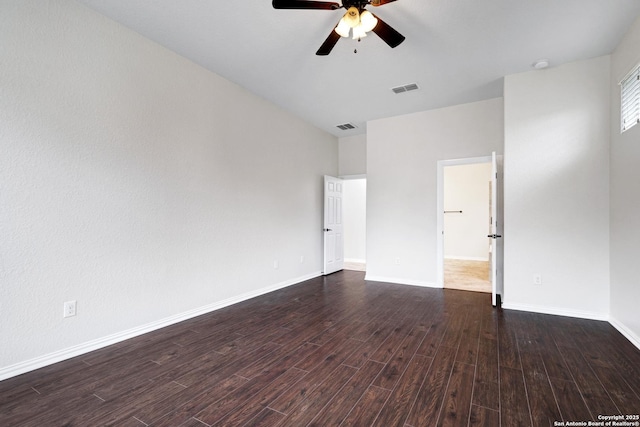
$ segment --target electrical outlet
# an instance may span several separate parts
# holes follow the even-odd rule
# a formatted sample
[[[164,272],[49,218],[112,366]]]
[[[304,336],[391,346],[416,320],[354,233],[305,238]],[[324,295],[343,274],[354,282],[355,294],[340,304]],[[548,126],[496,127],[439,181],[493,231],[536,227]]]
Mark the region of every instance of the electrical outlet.
[[[279,267],[279,263],[278,260],[274,260],[273,264],[273,268],[276,269],[280,268]]]
[[[395,265],[400,265],[400,258],[398,257],[396,257],[395,261]]]
[[[305,259],[304,255],[301,255],[300,258],[300,263],[303,264],[305,260]]]
[[[64,307],[63,316],[64,318],[71,317],[76,315],[76,301],[74,300],[75,301],[70,301],[64,302]]]
[[[541,285],[542,283],[542,279],[540,274],[534,274],[533,277],[533,284],[536,285]]]

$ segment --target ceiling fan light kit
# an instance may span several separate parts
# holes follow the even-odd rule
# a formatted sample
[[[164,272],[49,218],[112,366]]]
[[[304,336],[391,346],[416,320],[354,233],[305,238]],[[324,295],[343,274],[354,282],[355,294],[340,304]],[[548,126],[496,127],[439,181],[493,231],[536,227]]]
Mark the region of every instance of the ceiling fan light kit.
[[[357,8],[352,6],[347,11],[343,17],[342,20],[344,20],[347,25],[352,28],[356,27],[360,22],[360,13]]]
[[[350,30],[353,29],[353,39],[358,40],[368,35],[365,33],[372,31],[378,23],[378,19],[372,15],[368,10],[363,10],[361,14],[357,8],[352,6],[343,17],[338,24],[335,30],[341,37],[349,37]]]
[[[353,28],[353,37],[351,37],[355,40],[359,40],[362,38],[366,37],[367,35],[363,27],[359,25]]]
[[[304,0],[272,0],[272,4],[275,9],[304,9],[333,10],[345,8],[346,12],[315,55],[328,55],[341,37],[348,38],[351,32],[353,39],[359,41],[372,31],[376,34],[391,47],[395,48],[404,41],[405,37],[366,9],[367,4],[378,7],[397,0],[343,0],[341,5],[335,2]]]
[[[360,25],[364,28],[362,29],[366,32],[372,31],[375,28],[378,23],[378,19],[377,18],[373,16],[373,14],[366,10],[364,10],[360,15]]]
[[[344,19],[341,19],[334,31],[342,37],[349,37],[349,35],[351,28]]]

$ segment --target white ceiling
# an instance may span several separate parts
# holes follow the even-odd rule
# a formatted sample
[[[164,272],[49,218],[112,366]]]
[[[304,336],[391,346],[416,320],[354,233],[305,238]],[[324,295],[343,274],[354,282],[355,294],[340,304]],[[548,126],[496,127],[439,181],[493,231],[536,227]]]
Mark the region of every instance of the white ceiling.
[[[392,50],[373,33],[359,42],[342,38],[329,56],[315,56],[316,51],[342,16],[345,10],[274,10],[269,0],[77,0],[129,28],[293,113],[320,128],[340,137],[364,133],[369,120],[493,98],[502,96],[504,75],[532,70],[531,64],[538,59],[548,58],[552,66],[611,53],[640,13],[640,0],[399,0],[370,10],[406,37],[405,43]],[[390,88],[416,82],[421,90],[395,95]],[[349,121],[359,128],[342,132],[335,127]]]

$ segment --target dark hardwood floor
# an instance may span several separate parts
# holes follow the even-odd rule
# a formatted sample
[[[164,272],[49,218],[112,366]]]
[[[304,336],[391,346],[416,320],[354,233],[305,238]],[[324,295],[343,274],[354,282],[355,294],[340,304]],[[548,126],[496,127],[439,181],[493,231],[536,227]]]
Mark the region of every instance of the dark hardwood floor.
[[[598,415],[637,414],[640,410],[640,352],[608,323],[553,316],[492,309],[489,294],[413,287],[365,281],[363,272],[345,271],[323,278],[318,278],[14,378],[0,382],[0,426],[320,426],[546,426],[558,421],[598,421]]]

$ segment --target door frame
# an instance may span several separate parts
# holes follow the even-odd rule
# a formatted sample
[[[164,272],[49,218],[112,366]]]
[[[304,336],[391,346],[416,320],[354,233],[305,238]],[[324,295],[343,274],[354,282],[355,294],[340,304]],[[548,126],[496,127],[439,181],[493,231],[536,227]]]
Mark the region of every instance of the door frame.
[[[501,301],[504,295],[504,242],[503,238],[504,232],[504,156],[493,152],[492,155],[492,190],[493,194],[492,199],[492,221],[491,226],[492,248],[491,259],[492,305],[495,307],[501,307]]]
[[[444,288],[444,168],[450,166],[492,163],[492,155],[487,156],[455,159],[445,160],[441,160],[437,162],[437,280],[436,285],[440,288]]]

